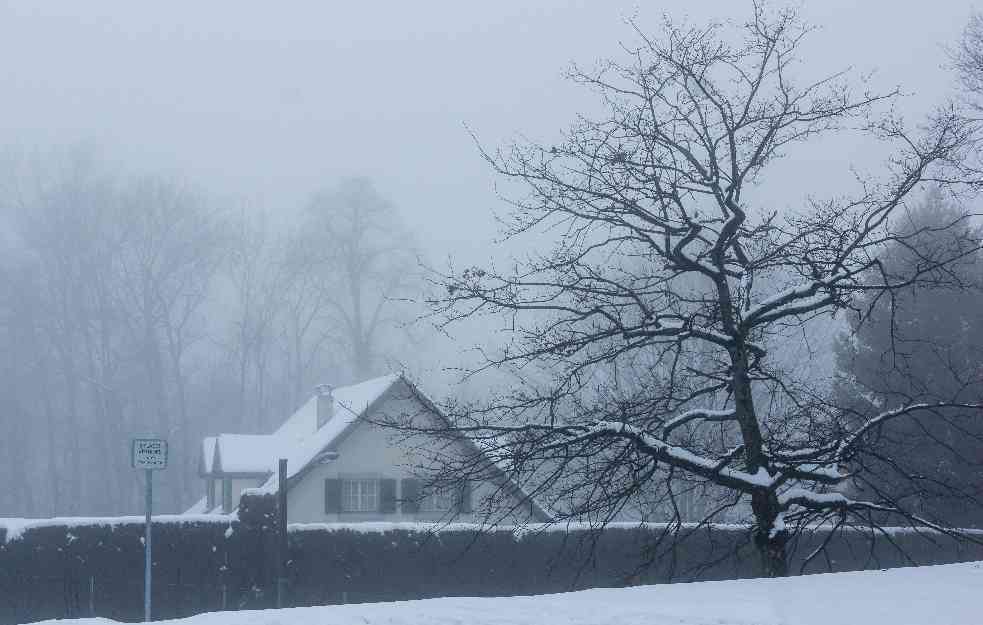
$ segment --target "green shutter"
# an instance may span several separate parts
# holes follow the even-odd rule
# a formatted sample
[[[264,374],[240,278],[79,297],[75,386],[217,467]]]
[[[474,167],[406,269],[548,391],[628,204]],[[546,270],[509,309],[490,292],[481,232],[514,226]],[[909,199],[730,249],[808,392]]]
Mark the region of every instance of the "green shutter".
[[[460,486],[458,512],[462,514],[470,514],[472,511],[472,491],[470,481],[463,481]]]
[[[401,509],[403,513],[412,514],[419,512],[420,506],[420,480],[413,478],[404,478],[401,482]]]
[[[333,513],[337,513],[341,511],[341,479],[325,479],[325,513],[329,514]]]
[[[390,514],[396,512],[396,479],[381,479],[379,482],[379,512]]]
[[[225,478],[222,481],[222,508],[224,513],[229,513],[233,510],[232,499],[232,484],[231,479]]]

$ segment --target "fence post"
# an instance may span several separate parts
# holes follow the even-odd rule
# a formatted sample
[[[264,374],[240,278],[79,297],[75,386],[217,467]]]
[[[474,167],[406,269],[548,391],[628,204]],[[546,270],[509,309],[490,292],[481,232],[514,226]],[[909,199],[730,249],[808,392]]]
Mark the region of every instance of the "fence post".
[[[94,589],[94,576],[90,576],[89,581],[89,585],[88,606],[89,616],[94,618],[96,616],[95,612]]]

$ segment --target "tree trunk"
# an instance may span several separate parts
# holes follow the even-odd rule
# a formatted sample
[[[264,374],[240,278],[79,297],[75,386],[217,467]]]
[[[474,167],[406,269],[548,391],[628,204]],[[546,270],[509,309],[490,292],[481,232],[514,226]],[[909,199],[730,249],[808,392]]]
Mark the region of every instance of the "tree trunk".
[[[748,473],[756,474],[768,464],[764,450],[761,430],[757,417],[749,372],[747,347],[740,340],[731,353],[735,410],[741,431],[745,454],[745,468]],[[788,574],[785,546],[786,534],[784,527],[775,527],[781,511],[774,493],[767,490],[760,490],[753,493],[751,503],[756,525],[754,540],[761,559],[761,575],[765,577],[782,577]]]
[[[755,518],[756,527],[754,537],[754,541],[760,557],[760,572],[762,577],[783,577],[788,575],[788,566],[786,554],[787,533],[783,527],[775,527],[780,513],[774,494],[764,491],[753,494],[752,499],[752,508]]]

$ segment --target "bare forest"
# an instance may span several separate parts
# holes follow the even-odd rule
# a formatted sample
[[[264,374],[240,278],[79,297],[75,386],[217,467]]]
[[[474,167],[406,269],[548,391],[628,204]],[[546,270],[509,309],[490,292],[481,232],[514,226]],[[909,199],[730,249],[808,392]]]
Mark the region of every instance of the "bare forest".
[[[397,367],[408,337],[402,326],[413,314],[400,299],[414,281],[416,254],[393,204],[366,179],[345,179],[310,196],[288,228],[256,207],[219,202],[185,182],[161,176],[113,174],[91,151],[74,150],[40,159],[22,156],[5,162],[3,194],[2,349],[4,362],[2,426],[5,488],[0,489],[0,505],[6,513],[28,516],[117,514],[138,510],[142,489],[139,474],[128,467],[127,444],[134,435],[159,435],[172,441],[172,467],[158,495],[161,509],[178,513],[200,496],[197,460],[201,437],[219,432],[267,433],[311,394],[315,385],[327,379],[339,385]]]

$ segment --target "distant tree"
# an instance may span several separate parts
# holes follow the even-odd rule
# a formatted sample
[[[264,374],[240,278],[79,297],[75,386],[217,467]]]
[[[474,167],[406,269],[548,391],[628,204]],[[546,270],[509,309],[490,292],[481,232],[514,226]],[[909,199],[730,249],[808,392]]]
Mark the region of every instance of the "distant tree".
[[[191,187],[156,177],[128,177],[112,173],[91,150],[77,149],[45,156],[37,162],[5,162],[0,199],[5,235],[0,245],[6,264],[0,275],[0,335],[5,351],[6,408],[0,419],[17,419],[17,427],[0,444],[0,455],[20,459],[22,472],[33,477],[30,497],[4,509],[31,514],[102,514],[134,511],[140,501],[139,478],[129,467],[128,444],[132,436],[153,431],[169,438],[176,458],[197,447],[200,434],[209,429],[194,406],[200,402],[192,388],[206,331],[202,309],[213,288],[212,278],[223,247],[215,211]],[[175,466],[159,484],[161,508],[176,511],[187,504],[196,468],[190,463]]]
[[[5,249],[0,253],[0,378],[0,456],[5,475],[23,477],[8,480],[8,486],[0,492],[0,507],[15,514],[35,515],[50,505],[49,497],[57,501],[60,490],[58,470],[51,465],[54,453],[43,454],[50,461],[47,465],[38,466],[32,458],[48,439],[57,435],[57,425],[51,412],[43,413],[43,404],[37,400],[36,388],[46,388],[41,360],[44,349],[39,332],[39,317],[44,314],[37,285],[36,268],[22,256]],[[42,433],[39,423],[48,427],[47,437],[37,440]]]
[[[464,459],[447,458],[444,475],[492,481],[501,466],[551,504],[561,518],[608,521],[656,481],[665,479],[671,497],[674,476],[724,495],[700,520],[710,524],[737,506],[748,506],[763,575],[785,575],[790,541],[819,524],[873,528],[897,522],[951,532],[936,515],[923,515],[882,489],[854,497],[844,487],[852,479],[878,485],[889,479],[872,462],[881,432],[954,409],[967,419],[978,419],[983,396],[948,395],[940,402],[913,401],[862,412],[839,403],[825,381],[784,366],[777,351],[810,332],[816,322],[907,290],[958,284],[950,268],[980,247],[978,238],[955,247],[925,249],[916,265],[895,271],[884,260],[892,247],[911,245],[926,229],[903,228],[898,219],[927,185],[954,187],[967,178],[960,164],[976,146],[977,126],[946,105],[914,131],[887,112],[897,94],[858,93],[844,73],[807,81],[801,78],[800,44],[809,32],[791,10],[769,12],[757,6],[737,42],[720,26],[682,27],[669,22],[660,39],[643,35],[624,63],[606,62],[596,71],[574,70],[573,79],[600,93],[607,114],[598,119],[583,118],[555,145],[524,144],[485,157],[498,173],[529,192],[515,201],[508,236],[538,235],[536,252],[507,270],[475,266],[438,277],[444,293],[432,303],[445,324],[484,314],[504,314],[514,329],[502,351],[489,354],[485,368],[536,372],[547,383],[520,382],[477,406],[450,408],[450,429],[405,421],[394,426],[433,436],[472,436],[483,452]],[[835,193],[780,214],[754,201],[768,185],[771,165],[800,146],[842,132],[883,145],[891,154],[879,179],[866,178],[855,194]],[[649,369],[632,388],[617,388],[610,371],[616,366]],[[897,471],[911,477],[919,468],[899,457]],[[960,238],[959,221],[946,228]]]
[[[227,242],[219,212],[208,204],[199,192],[187,184],[152,176],[130,179],[122,188],[112,223],[120,241],[114,256],[116,271],[113,291],[99,294],[99,324],[107,333],[114,325],[125,334],[128,349],[120,366],[128,364],[129,377],[117,370],[114,374],[117,384],[104,384],[104,401],[114,405],[119,401],[118,383],[125,382],[127,398],[146,421],[142,425],[168,438],[177,450],[195,449],[203,428],[194,419],[190,386],[196,368],[195,350],[206,336],[205,308]],[[163,485],[165,499],[179,504],[196,481],[195,470],[190,464],[173,469],[173,478]],[[119,432],[112,439],[117,449],[126,445],[128,432]],[[127,471],[125,454],[117,454],[119,472]],[[112,422],[114,414],[103,417]]]
[[[890,300],[875,292],[857,299],[857,313],[848,316],[851,331],[837,342],[838,403],[864,413],[896,408],[913,402],[970,401],[983,395],[983,259],[975,250],[981,235],[979,229],[965,219],[965,213],[935,189],[910,214],[897,216],[897,228],[913,235],[890,243],[880,259],[887,271],[895,275],[911,274],[926,258],[967,254],[948,268],[946,280],[937,287],[926,285],[893,290]],[[983,492],[983,422],[951,410],[939,410],[930,418],[905,422],[879,433],[876,457],[871,458],[881,483],[869,486],[859,479],[855,486],[859,495],[871,488],[882,488],[922,516],[935,517],[954,525],[978,525],[983,522],[980,496]],[[918,470],[896,471],[897,458],[908,458],[904,465]]]
[[[57,160],[59,165],[40,169],[33,181],[18,192],[10,220],[17,246],[36,276],[38,315],[37,324],[41,350],[32,355],[40,366],[42,383],[32,391],[42,395],[50,431],[46,437],[52,458],[50,468],[57,474],[59,498],[50,503],[64,513],[79,513],[87,503],[87,509],[104,513],[114,507],[108,492],[126,491],[118,472],[104,470],[108,442],[115,440],[113,429],[121,423],[119,416],[106,413],[113,407],[106,399],[106,389],[114,387],[112,376],[120,361],[122,343],[115,315],[107,315],[107,308],[115,309],[115,258],[119,248],[119,234],[113,223],[118,204],[117,181],[105,171],[93,153],[79,149]],[[105,474],[102,489],[85,476]],[[100,322],[111,316],[115,319],[111,326]]]
[[[234,419],[227,424],[246,432],[265,433],[273,424],[271,420],[278,407],[273,403],[275,382],[277,321],[284,305],[285,279],[281,244],[265,217],[247,213],[243,210],[232,223],[230,241],[223,265],[224,275],[229,291],[227,303],[229,332],[223,342],[234,372]]]
[[[983,111],[983,13],[972,13],[960,39],[950,52],[951,59],[967,101],[971,108],[975,110],[978,115]]]
[[[284,267],[280,300],[282,305],[278,326],[278,337],[284,361],[284,373],[291,406],[298,406],[309,397],[315,385],[326,380],[337,380],[349,359],[345,352],[347,345],[337,325],[331,292],[327,289],[321,267],[307,248],[306,240],[297,246],[297,234],[287,237],[282,260]]]
[[[391,333],[399,321],[397,299],[403,296],[415,273],[416,261],[412,239],[392,204],[378,192],[370,180],[362,177],[343,180],[335,188],[315,194],[308,207],[305,221],[297,237],[297,246],[306,257],[309,267],[316,271],[338,329],[337,338],[347,351],[351,375],[362,380],[378,372],[385,352],[380,344],[386,332]]]

